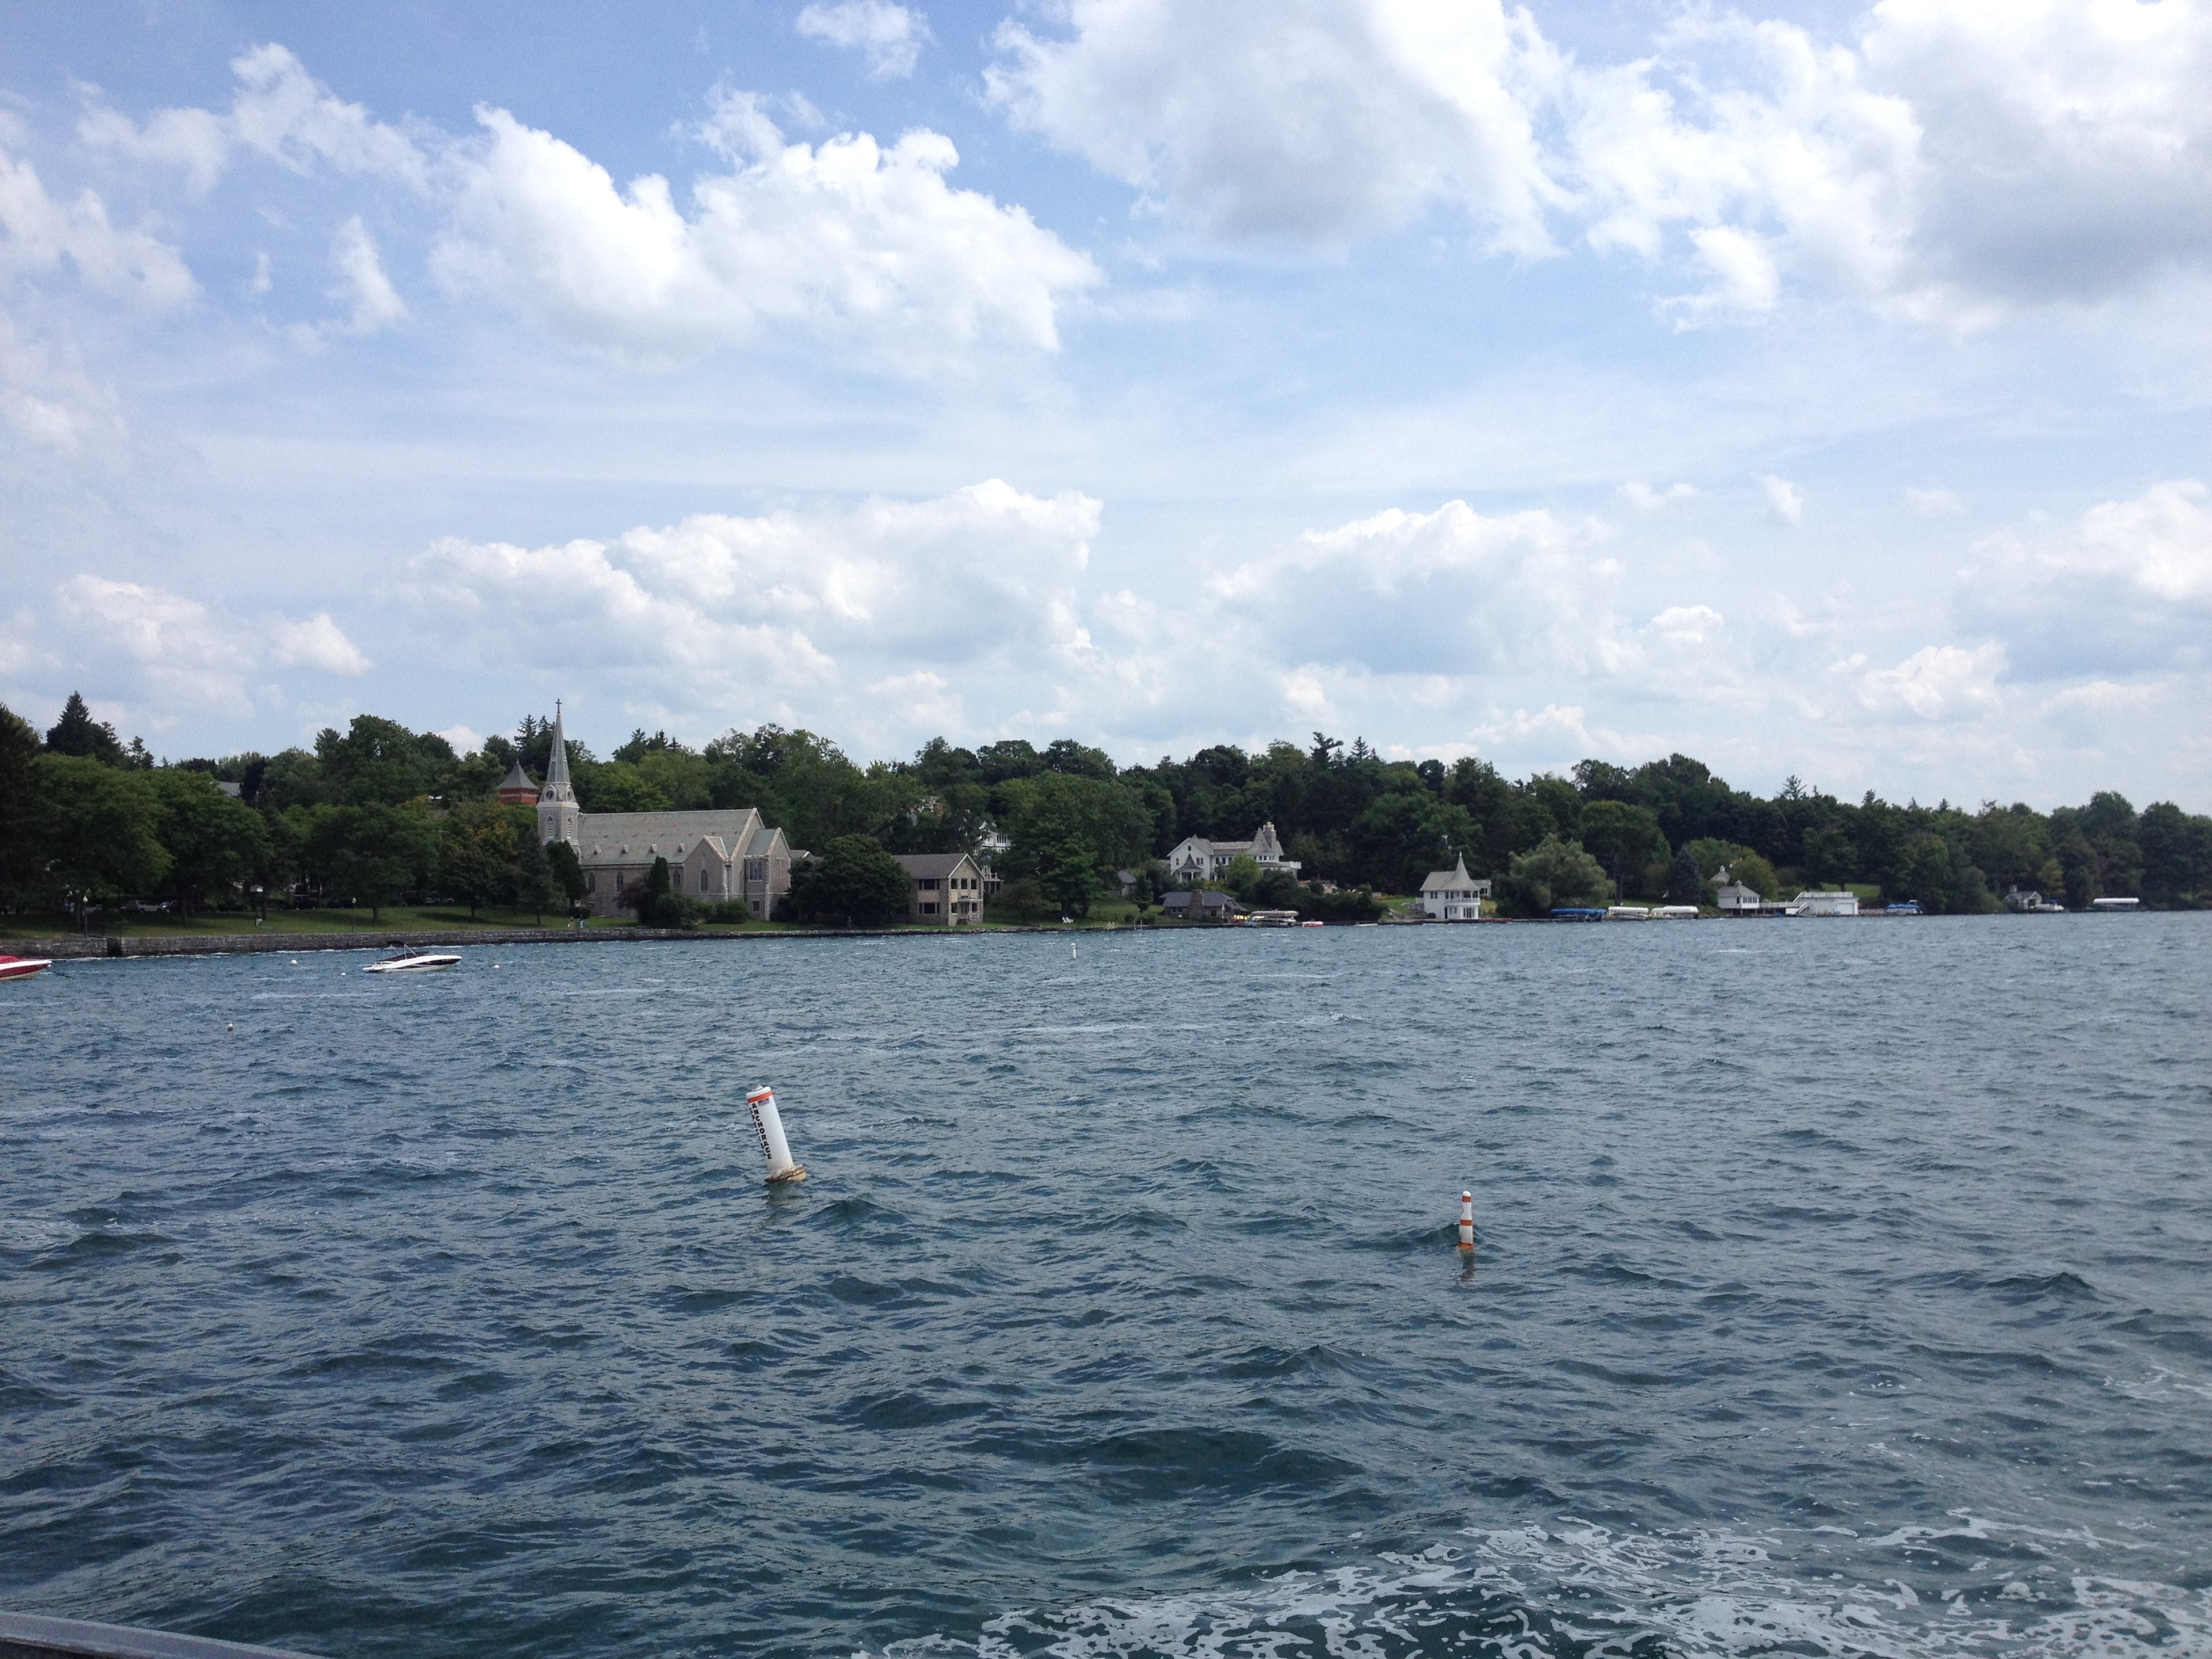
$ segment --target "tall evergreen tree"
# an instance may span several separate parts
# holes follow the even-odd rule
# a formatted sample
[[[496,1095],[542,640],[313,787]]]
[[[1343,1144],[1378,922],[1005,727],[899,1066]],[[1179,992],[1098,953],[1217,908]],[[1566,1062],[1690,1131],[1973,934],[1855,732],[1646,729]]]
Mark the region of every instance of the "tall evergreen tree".
[[[111,723],[95,721],[80,693],[73,690],[69,696],[58,722],[46,733],[46,747],[48,752],[95,759],[112,766],[122,767],[127,764],[127,755]]]

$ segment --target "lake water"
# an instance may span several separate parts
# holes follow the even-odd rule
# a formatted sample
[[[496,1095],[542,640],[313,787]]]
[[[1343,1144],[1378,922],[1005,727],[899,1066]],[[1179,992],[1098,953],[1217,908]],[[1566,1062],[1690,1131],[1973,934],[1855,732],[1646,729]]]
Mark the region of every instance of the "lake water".
[[[475,948],[447,975],[364,978],[361,953],[69,964],[0,1000],[0,1605],[354,1655],[1068,1654],[1072,1655],[2212,1655],[2212,916],[2149,915],[1398,929],[972,939]],[[807,1183],[767,1192],[743,1093],[773,1083]],[[1450,1229],[1463,1185],[1476,1194],[1480,1246],[1465,1263]]]

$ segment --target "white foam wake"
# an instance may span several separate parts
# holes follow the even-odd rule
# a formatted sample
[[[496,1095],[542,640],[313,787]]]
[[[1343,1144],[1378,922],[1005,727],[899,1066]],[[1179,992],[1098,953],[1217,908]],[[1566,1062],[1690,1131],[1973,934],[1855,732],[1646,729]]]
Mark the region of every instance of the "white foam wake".
[[[1453,1542],[1332,1569],[1287,1572],[1231,1589],[1151,1598],[1103,1598],[1060,1610],[1014,1612],[990,1620],[974,1641],[939,1638],[891,1644],[885,1659],[957,1653],[993,1659],[1048,1654],[1057,1659],[1389,1659],[1417,1655],[1497,1656],[1497,1659],[1661,1659],[1662,1656],[1821,1655],[1840,1659],[1923,1659],[1968,1655],[2008,1659],[2212,1659],[2212,1591],[2080,1567],[2082,1554],[2134,1555],[2140,1547],[1959,1516],[1954,1527],[1905,1528],[1872,1539],[1838,1529],[1621,1534],[1569,1519],[1547,1528],[1468,1528]],[[1989,1543],[1990,1553],[1960,1568],[1929,1547]]]

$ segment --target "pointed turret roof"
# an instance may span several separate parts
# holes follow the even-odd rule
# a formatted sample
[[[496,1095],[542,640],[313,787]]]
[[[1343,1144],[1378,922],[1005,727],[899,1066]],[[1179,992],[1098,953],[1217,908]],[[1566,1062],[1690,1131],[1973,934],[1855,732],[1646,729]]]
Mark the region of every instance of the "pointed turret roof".
[[[511,764],[509,771],[499,786],[499,793],[517,789],[535,793],[535,787],[532,784],[518,759]]]
[[[556,699],[556,713],[547,773],[540,799],[545,801],[574,801],[574,796],[571,784],[561,705]]]
[[[1422,884],[1422,892],[1445,890],[1464,890],[1472,886],[1474,879],[1467,871],[1462,853],[1457,858],[1455,869],[1449,872],[1431,872]]]

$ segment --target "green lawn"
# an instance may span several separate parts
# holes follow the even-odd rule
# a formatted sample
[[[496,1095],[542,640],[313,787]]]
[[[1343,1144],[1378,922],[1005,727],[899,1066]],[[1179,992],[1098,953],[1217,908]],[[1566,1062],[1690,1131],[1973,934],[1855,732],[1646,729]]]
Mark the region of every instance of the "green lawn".
[[[212,936],[256,933],[308,933],[405,932],[478,927],[489,929],[532,928],[542,925],[533,913],[483,909],[472,921],[465,908],[444,906],[386,906],[374,921],[368,909],[270,910],[264,926],[250,912],[206,912],[190,916],[124,915],[111,911],[95,913],[92,920],[94,933],[131,938]],[[0,918],[0,934],[24,937],[51,937],[78,933],[76,921],[65,915]],[[566,925],[563,919],[548,912],[542,924],[549,932]]]

